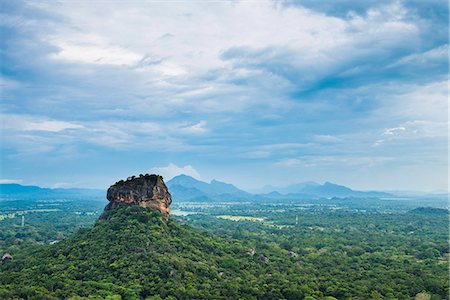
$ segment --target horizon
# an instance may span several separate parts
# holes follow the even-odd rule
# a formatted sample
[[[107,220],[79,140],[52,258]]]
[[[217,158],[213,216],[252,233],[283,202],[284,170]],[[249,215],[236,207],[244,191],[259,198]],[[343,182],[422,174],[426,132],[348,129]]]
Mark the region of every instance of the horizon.
[[[132,1],[126,5],[116,2],[76,2],[43,3],[36,1],[12,1],[2,3],[2,39],[0,88],[2,97],[0,183],[16,182],[20,184],[53,187],[105,188],[119,179],[142,173],[158,173],[167,179],[183,173],[206,183],[214,179],[232,184],[243,190],[252,191],[267,185],[280,186],[310,181],[321,183],[334,182],[360,191],[448,191],[448,4],[437,1],[384,1],[357,3],[344,0],[331,4],[309,1],[263,1],[255,3],[239,1],[178,4]],[[110,15],[107,21],[98,15]]]
[[[295,185],[310,184],[317,184],[323,186],[326,184],[330,184],[344,187],[349,188],[354,191],[368,192],[407,193],[414,193],[441,194],[446,194],[450,193],[446,190],[433,190],[429,191],[417,190],[362,190],[354,189],[353,187],[344,185],[334,182],[326,181],[322,182],[310,181],[298,182],[285,185],[278,186],[268,185],[261,186],[255,189],[249,190],[242,188],[235,184],[231,182],[227,182],[221,181],[216,179],[206,180],[199,179],[183,173],[173,176],[168,179],[160,174],[149,174],[151,175],[155,175],[163,177],[166,184],[167,183],[177,177],[183,176],[188,177],[197,181],[209,184],[213,183],[215,181],[220,183],[229,184],[245,192],[252,194],[265,194],[273,192],[278,192],[282,194],[286,194],[286,192],[281,192],[281,190],[291,187]],[[102,187],[93,187],[71,186],[73,187],[68,186],[62,187],[42,186],[26,184],[22,182],[13,181],[5,182],[0,181],[0,185],[18,185],[28,187],[35,187],[49,189],[84,189],[101,190],[106,191],[108,188],[108,186]],[[134,176],[138,177],[140,175],[129,175]],[[263,190],[268,190],[264,192]]]

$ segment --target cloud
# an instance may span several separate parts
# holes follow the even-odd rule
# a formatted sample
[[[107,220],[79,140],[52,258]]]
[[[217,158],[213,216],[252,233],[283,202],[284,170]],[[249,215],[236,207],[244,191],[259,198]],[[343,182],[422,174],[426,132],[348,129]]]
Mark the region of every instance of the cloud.
[[[376,140],[373,146],[390,145],[402,146],[409,151],[420,153],[420,151],[435,152],[435,160],[441,155],[443,149],[438,149],[446,144],[448,128],[448,87],[446,81],[438,81],[436,82],[418,85],[414,84],[392,87],[396,89],[396,93],[387,94],[384,100],[385,104],[381,106],[378,110],[374,112],[374,118],[378,119],[383,118],[387,120],[393,119],[397,123],[391,123],[392,127],[381,129],[382,133],[373,138]]]
[[[302,9],[281,11],[288,17],[297,16],[302,29],[296,32],[297,39],[284,41],[275,45],[267,44],[263,47],[234,47],[223,53],[222,58],[233,63],[237,67],[243,67],[253,70],[261,70],[267,74],[274,74],[286,80],[291,84],[291,88],[301,91],[315,90],[326,85],[361,85],[361,74],[373,77],[372,81],[382,79],[387,73],[384,67],[380,66],[380,62],[402,56],[402,51],[413,51],[419,39],[419,27],[408,18],[408,10],[398,3],[369,8],[365,15],[353,13],[346,19],[333,18]],[[296,30],[296,26],[287,30]]]
[[[290,159],[285,159],[277,162],[273,165],[276,167],[283,167],[287,168],[296,167],[302,164],[302,162],[300,159],[292,158],[288,158]]]
[[[185,122],[166,123],[139,121],[86,121],[70,122],[58,120],[52,120],[36,116],[29,115],[1,114],[1,121],[4,139],[8,141],[11,146],[17,147],[19,151],[29,153],[33,151],[41,152],[59,150],[61,145],[66,145],[83,143],[115,149],[140,149],[144,148],[155,151],[180,151],[191,147],[182,141],[186,138],[193,135],[200,135],[208,132],[205,120],[186,126]],[[159,143],[153,143],[156,138]]]
[[[23,182],[23,180],[19,179],[0,179],[0,184],[22,184]]]
[[[316,141],[320,143],[336,143],[341,142],[341,139],[339,137],[330,135],[316,135],[313,137],[314,141]]]
[[[18,81],[8,78],[4,76],[1,76],[0,79],[0,89],[3,91],[7,90],[6,89],[10,90],[11,89],[15,89],[19,87],[20,85],[20,83]]]
[[[406,128],[402,126],[398,127],[390,128],[385,129],[383,134],[386,135],[396,135],[400,134],[406,130]]]
[[[251,151],[242,151],[242,156],[247,158],[254,159],[269,158],[273,158],[293,155],[306,150],[314,148],[314,143],[276,143],[272,144],[265,144],[251,147]],[[284,163],[284,159],[281,163],[282,164]]]
[[[383,164],[390,162],[395,158],[387,156],[356,156],[352,155],[338,156],[324,156],[317,155],[315,156],[306,156],[299,158],[291,158],[282,160],[277,162],[273,164],[274,167],[279,168],[295,168],[302,167],[302,169],[321,168],[344,167],[344,166],[354,168],[354,167],[361,168],[371,168]]]
[[[178,166],[172,163],[169,163],[169,165],[164,167],[155,167],[150,170],[151,173],[154,173],[162,175],[166,180],[166,181],[171,179],[176,176],[182,174],[187,175],[193,177],[197,179],[201,179],[201,177],[197,170],[190,165],[182,166]]]
[[[405,64],[416,63],[429,64],[435,62],[445,62],[448,56],[449,49],[448,44],[445,44],[429,50],[423,52],[415,53],[403,57],[396,62],[395,65]]]
[[[68,129],[79,129],[84,127],[81,125],[64,121],[54,120],[50,120],[43,118],[37,118],[29,116],[11,115],[1,114],[2,124],[2,129],[4,130],[9,129],[17,131],[36,131],[59,132]]]
[[[392,93],[390,97],[386,101],[391,103],[390,111],[388,105],[383,105],[384,108],[383,113],[389,113],[389,115],[411,119],[409,120],[424,119],[430,121],[439,121],[437,122],[447,121],[448,99],[448,84],[445,77],[439,80],[425,84],[406,84],[391,88],[397,88],[397,93]]]
[[[200,134],[204,133],[208,131],[206,127],[205,127],[207,123],[206,121],[201,121],[195,124],[184,127],[183,126],[180,130],[183,132],[193,134]]]
[[[110,2],[106,5],[90,2],[78,3],[67,1],[55,5],[34,1],[13,1],[4,6],[0,27],[4,36],[0,58],[3,62],[0,83],[2,90],[2,162],[6,177],[39,180],[38,171],[51,165],[61,166],[47,172],[59,173],[57,181],[70,182],[64,169],[73,169],[80,177],[91,173],[92,168],[110,174],[113,168],[128,170],[135,161],[144,159],[155,165],[162,161],[173,161],[173,155],[193,165],[212,166],[204,172],[212,177],[225,177],[213,172],[229,172],[228,178],[247,175],[252,180],[265,180],[263,169],[277,162],[302,166],[321,166],[326,177],[336,173],[356,174],[351,161],[361,162],[355,166],[371,165],[368,157],[382,157],[389,152],[391,168],[409,164],[416,166],[424,156],[432,165],[447,165],[442,157],[447,144],[448,11],[447,4],[440,1],[343,1],[333,2],[301,0],[297,1],[229,1],[173,5],[165,2],[130,1],[126,6],[119,2]],[[425,178],[446,177],[440,170]],[[379,174],[392,171],[379,165]],[[292,174],[279,175],[280,180]],[[106,21],[101,15],[111,16]]]
[[[396,144],[409,144],[414,142],[419,144],[425,141],[430,144],[435,143],[441,143],[445,140],[448,127],[448,122],[423,120],[413,120],[402,123],[399,127],[388,128],[384,129],[381,139],[376,140],[373,146],[377,147],[387,143]],[[416,145],[415,148],[419,147],[423,147],[423,145]]]
[[[142,57],[141,55],[134,53],[123,48],[104,45],[82,45],[72,44],[60,41],[52,43],[60,49],[60,51],[49,56],[52,58],[62,60],[66,60],[70,62],[78,62],[94,64],[119,65],[135,65]]]

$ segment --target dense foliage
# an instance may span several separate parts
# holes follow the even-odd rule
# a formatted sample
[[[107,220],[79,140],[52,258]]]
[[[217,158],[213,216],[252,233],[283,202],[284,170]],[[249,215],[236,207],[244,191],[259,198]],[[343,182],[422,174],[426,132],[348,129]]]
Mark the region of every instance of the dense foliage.
[[[98,200],[92,201],[73,199],[45,199],[39,198],[34,200],[24,199],[6,200],[0,199],[0,250],[6,250],[15,252],[20,247],[32,245],[37,243],[42,244],[54,243],[67,237],[81,227],[92,226],[105,205],[105,200]]]
[[[52,299],[90,297],[101,299],[332,299],[409,299],[422,292],[432,295],[432,299],[446,299],[448,291],[447,272],[448,253],[447,246],[447,215],[405,214],[390,215],[373,213],[358,213],[315,210],[301,213],[297,224],[293,223],[299,211],[259,211],[270,223],[246,221],[232,221],[212,216],[192,215],[187,219],[164,223],[157,212],[134,206],[114,210],[108,220],[97,222],[92,229],[81,229],[72,236],[54,245],[38,245],[14,248],[14,259],[0,264],[0,299]],[[283,219],[293,224],[281,225]],[[196,229],[179,223],[193,224]]]

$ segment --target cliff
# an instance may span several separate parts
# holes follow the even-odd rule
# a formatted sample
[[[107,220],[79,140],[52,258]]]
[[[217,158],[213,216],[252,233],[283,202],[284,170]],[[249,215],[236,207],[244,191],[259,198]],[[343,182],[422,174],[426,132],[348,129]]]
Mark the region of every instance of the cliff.
[[[160,211],[164,219],[167,221],[170,214],[170,206],[172,202],[172,198],[163,180],[163,177],[158,175],[150,175],[146,174],[138,177],[133,176],[128,178],[127,180],[121,180],[110,186],[107,192],[107,199],[109,202],[100,218],[102,219],[106,219],[110,211],[113,210],[122,204],[129,204],[154,209]]]

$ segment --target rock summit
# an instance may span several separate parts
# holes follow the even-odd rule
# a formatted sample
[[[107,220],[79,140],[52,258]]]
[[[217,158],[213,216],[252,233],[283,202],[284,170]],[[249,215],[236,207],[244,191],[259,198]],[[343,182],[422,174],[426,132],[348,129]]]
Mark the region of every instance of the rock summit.
[[[121,180],[110,186],[107,192],[107,199],[109,202],[100,218],[103,219],[107,218],[108,212],[123,204],[137,205],[143,207],[148,207],[156,210],[161,211],[163,218],[167,221],[170,214],[170,206],[172,202],[172,198],[164,181],[162,176],[151,174],[128,177],[127,180]]]

